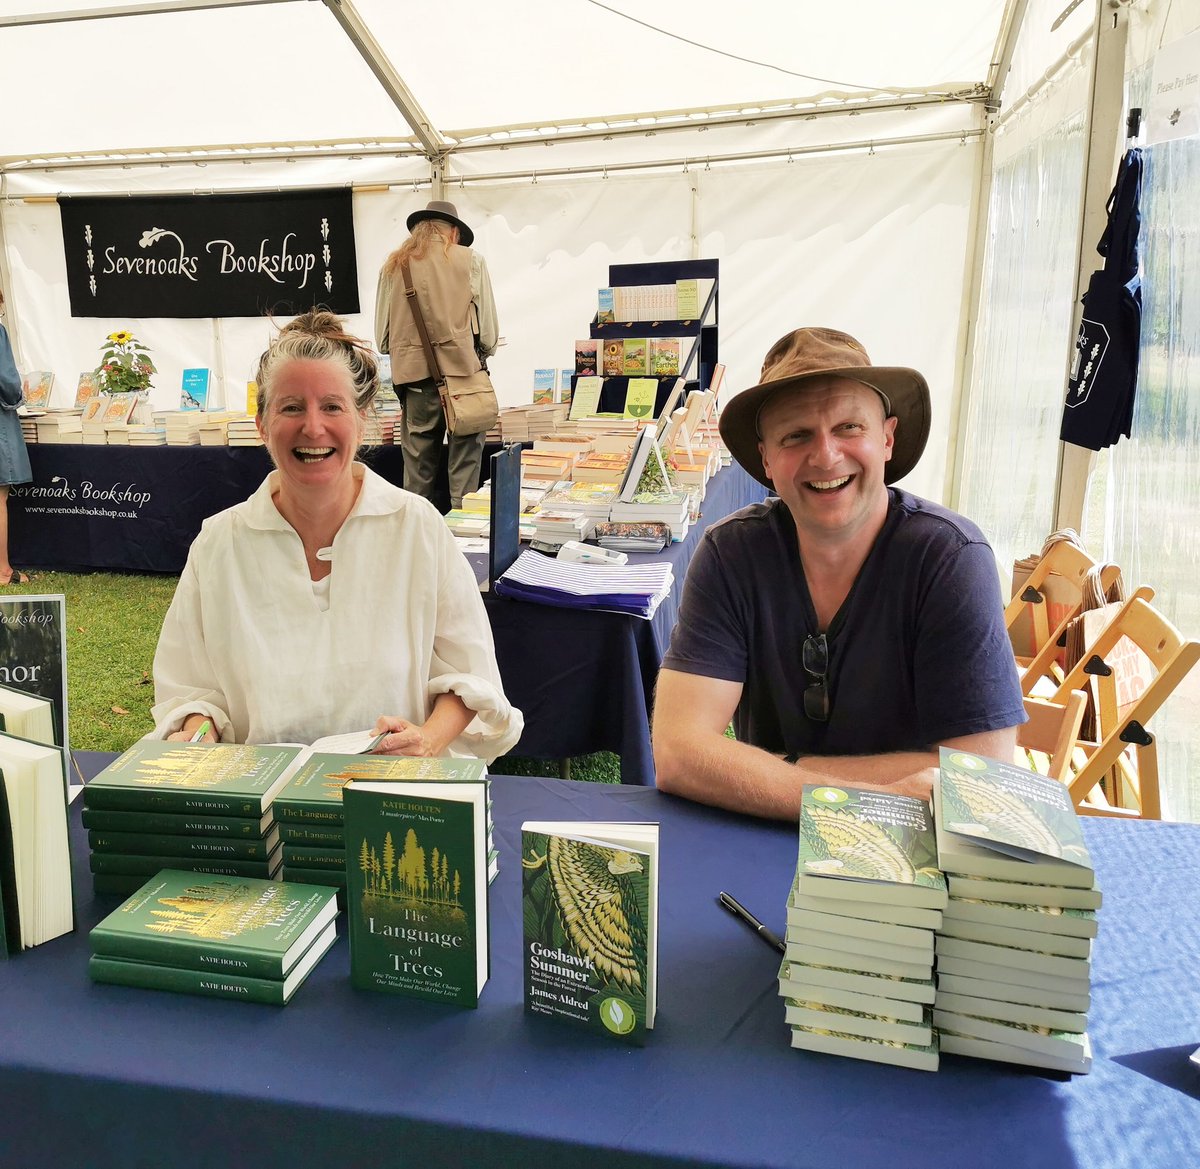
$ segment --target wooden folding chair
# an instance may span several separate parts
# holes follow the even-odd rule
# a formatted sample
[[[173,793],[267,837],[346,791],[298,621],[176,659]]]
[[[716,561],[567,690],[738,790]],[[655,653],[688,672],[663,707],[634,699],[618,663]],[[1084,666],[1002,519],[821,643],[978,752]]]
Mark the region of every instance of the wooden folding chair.
[[[1054,695],[1054,701],[1064,703],[1069,692],[1092,685],[1095,701],[1097,729],[1095,742],[1081,742],[1068,783],[1076,809],[1084,814],[1161,819],[1161,809],[1156,744],[1146,725],[1200,658],[1200,641],[1185,639],[1166,617],[1153,608],[1146,595],[1150,590],[1139,589],[1115,614],[1077,664],[1069,672]]]
[[[1010,601],[1005,610],[1005,622],[1011,636],[1015,624],[1023,613],[1030,612],[1034,637],[1034,652],[1028,656],[1017,654],[1016,658],[1021,674],[1021,690],[1024,695],[1030,695],[1039,680],[1048,676],[1058,683],[1063,673],[1057,667],[1056,658],[1064,646],[1067,627],[1082,609],[1084,583],[1096,564],[1084,550],[1064,539],[1054,543],[1036,564],[1024,586]],[[1052,574],[1062,578],[1070,585],[1072,602],[1053,627],[1048,618],[1045,583]],[[1120,579],[1120,569],[1116,565],[1106,564],[1099,571],[1101,589],[1106,593]]]
[[[1035,697],[1025,697],[1024,703],[1028,721],[1018,728],[1016,758],[1018,764],[1065,783],[1071,778],[1071,762],[1077,746],[1080,728],[1086,706],[1087,696],[1083,691],[1076,690],[1068,693],[1063,703]]]

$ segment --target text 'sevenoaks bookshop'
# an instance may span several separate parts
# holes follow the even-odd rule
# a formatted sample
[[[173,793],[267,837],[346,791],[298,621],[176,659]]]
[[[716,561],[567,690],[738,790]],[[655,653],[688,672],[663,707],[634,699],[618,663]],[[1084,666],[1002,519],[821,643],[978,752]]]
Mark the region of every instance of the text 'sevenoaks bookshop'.
[[[400,994],[474,1008],[489,973],[487,901],[486,783],[351,782],[343,789],[351,974],[355,988]]]
[[[522,878],[525,1006],[528,1013],[561,1019],[585,1028],[636,1043],[644,1042],[646,1029],[653,1027],[656,1008],[658,889],[658,825],[649,823],[527,822],[522,825]]]

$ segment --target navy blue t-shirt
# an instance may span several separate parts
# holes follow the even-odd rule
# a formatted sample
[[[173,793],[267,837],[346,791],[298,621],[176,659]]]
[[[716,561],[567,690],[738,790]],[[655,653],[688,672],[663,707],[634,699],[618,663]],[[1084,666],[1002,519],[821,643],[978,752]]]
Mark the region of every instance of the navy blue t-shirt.
[[[830,713],[827,723],[811,721],[804,713],[803,692],[811,680],[800,664],[804,640],[819,629],[799,556],[796,528],[786,507],[778,498],[747,507],[708,529],[689,567],[677,625],[662,666],[676,671],[739,682],[744,688],[734,721],[737,738],[778,754],[852,755],[928,749],[942,740],[1022,724],[1026,719],[1011,645],[1005,629],[995,557],[980,530],[965,517],[892,487],[886,521],[849,594],[828,630]]]

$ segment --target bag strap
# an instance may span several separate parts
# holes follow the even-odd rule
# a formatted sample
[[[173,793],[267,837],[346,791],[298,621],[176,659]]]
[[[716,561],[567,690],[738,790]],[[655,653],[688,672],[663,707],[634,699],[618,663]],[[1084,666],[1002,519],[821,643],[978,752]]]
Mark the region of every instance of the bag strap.
[[[440,391],[446,384],[431,343],[415,289],[412,283],[408,260],[403,260],[400,264],[405,286],[405,295],[419,333],[424,351],[429,372],[433,381]]]

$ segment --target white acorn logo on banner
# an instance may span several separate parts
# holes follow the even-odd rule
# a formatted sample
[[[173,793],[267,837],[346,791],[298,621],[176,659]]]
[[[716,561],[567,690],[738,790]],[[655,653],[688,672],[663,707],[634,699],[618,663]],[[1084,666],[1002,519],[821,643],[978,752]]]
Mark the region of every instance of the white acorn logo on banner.
[[[321,233],[323,240],[328,240],[330,232],[329,226],[327,218],[322,218],[321,223]]]

